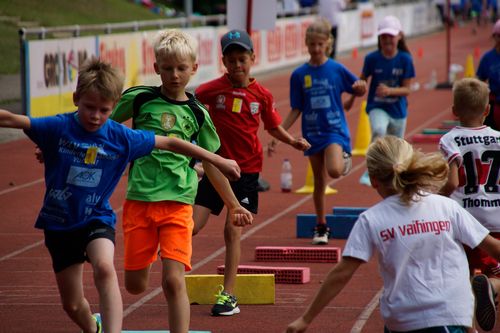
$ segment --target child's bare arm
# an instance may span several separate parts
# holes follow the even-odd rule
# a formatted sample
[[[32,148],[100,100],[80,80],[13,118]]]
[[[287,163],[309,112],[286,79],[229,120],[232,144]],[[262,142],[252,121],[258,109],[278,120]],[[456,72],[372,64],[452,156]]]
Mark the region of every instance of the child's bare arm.
[[[407,96],[409,95],[411,91],[410,87],[411,83],[411,79],[404,79],[401,86],[399,87],[390,87],[384,84],[380,84],[378,85],[375,93],[376,95],[381,97],[392,96]]]
[[[346,112],[350,110],[352,108],[354,101],[356,97],[355,95],[349,95],[349,97],[343,104],[344,109]]]
[[[202,161],[204,171],[212,184],[222,199],[224,203],[228,208],[232,222],[235,226],[243,226],[252,224],[253,220],[253,216],[250,212],[240,205],[226,177],[211,163],[206,161]]]
[[[293,125],[300,115],[300,110],[296,109],[292,109],[285,119],[281,125],[282,129],[286,131]],[[273,138],[268,144],[268,156],[272,156],[276,149],[278,142]],[[274,135],[270,131],[269,133],[274,137],[279,140],[283,142],[288,143],[288,142],[281,140]]]
[[[492,257],[496,259],[498,261],[500,261],[500,240],[499,240],[495,238],[490,235],[487,235],[484,239],[478,246],[480,249],[486,252]]]
[[[303,151],[309,149],[311,145],[305,139],[301,137],[297,138],[295,138],[286,131],[282,126],[278,126],[278,127],[271,129],[268,130],[269,134],[280,141],[290,145],[296,149],[299,150]]]
[[[21,129],[25,130],[30,129],[31,125],[31,123],[30,118],[24,115],[18,115],[6,110],[2,109],[0,109],[0,127],[4,127]]]
[[[459,182],[458,169],[458,164],[455,160],[450,163],[449,175],[448,173],[448,179],[446,183],[441,189],[439,192],[442,195],[446,196],[450,196],[455,190],[458,186]]]
[[[350,257],[344,257],[328,274],[317,293],[315,297],[303,314],[293,322],[289,324],[286,333],[293,333],[304,332],[312,321],[331,300],[335,298],[350,280],[355,272],[364,261]]]
[[[240,169],[236,162],[233,160],[226,159],[216,154],[210,152],[189,142],[177,138],[160,136],[156,135],[155,138],[155,148],[166,150],[192,157],[200,160],[209,162],[213,164],[230,180],[237,180],[240,176]]]

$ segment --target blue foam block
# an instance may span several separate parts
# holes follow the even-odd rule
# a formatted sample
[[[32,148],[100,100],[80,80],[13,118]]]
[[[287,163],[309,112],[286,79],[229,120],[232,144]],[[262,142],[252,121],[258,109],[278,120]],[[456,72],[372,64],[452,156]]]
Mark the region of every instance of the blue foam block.
[[[364,207],[333,207],[333,215],[358,215],[365,211],[368,208]]]
[[[340,215],[326,214],[327,225],[330,229],[330,238],[339,239],[347,239],[353,226],[357,219],[359,215]],[[316,224],[316,214],[297,214],[296,221],[296,238],[313,238],[313,231]]]

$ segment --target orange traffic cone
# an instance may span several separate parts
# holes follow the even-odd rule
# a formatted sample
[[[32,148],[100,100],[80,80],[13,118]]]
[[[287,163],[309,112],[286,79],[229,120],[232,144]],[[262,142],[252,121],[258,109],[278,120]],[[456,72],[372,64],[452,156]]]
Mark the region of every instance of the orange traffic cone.
[[[363,101],[360,108],[360,113],[356,135],[354,147],[352,151],[352,156],[365,156],[369,145],[371,140],[371,130],[368,115],[366,112],[366,101]]]
[[[356,48],[355,47],[352,51],[352,59],[357,59],[358,55],[358,49]]]
[[[314,177],[310,163],[308,161],[308,169],[307,169],[305,185],[299,189],[295,191],[295,193],[300,194],[306,194],[313,193],[314,189]],[[334,194],[338,192],[336,189],[331,188],[327,185],[325,189],[325,193],[326,195],[330,194]]]

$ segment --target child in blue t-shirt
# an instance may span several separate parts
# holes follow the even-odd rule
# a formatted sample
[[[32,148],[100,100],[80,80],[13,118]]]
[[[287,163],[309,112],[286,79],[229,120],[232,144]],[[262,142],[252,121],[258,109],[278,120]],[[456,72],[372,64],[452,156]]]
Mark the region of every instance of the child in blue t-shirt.
[[[151,131],[133,130],[108,119],[121,95],[123,87],[123,78],[115,68],[96,59],[91,59],[80,67],[76,90],[73,95],[74,104],[79,108],[76,112],[41,118],[32,118],[0,109],[0,127],[23,129],[28,136],[40,148],[45,167],[45,178],[46,190],[42,207],[34,227],[44,230],[45,244],[50,253],[62,304],[68,316],[85,332],[95,332],[120,333],[122,328],[123,306],[116,272],[113,264],[116,216],[109,203],[109,199],[129,162],[149,154],[155,148],[176,152],[214,163],[227,177],[239,178],[239,168],[235,161],[225,159],[190,143],[176,138],[157,136]],[[84,261],[89,261],[94,271],[94,280],[99,296],[99,307],[102,314],[92,314],[89,304],[83,293],[82,277]]]
[[[317,222],[312,243],[316,245],[323,245],[328,243],[329,230],[326,225],[325,204],[325,190],[327,183],[327,174],[333,178],[337,178],[348,173],[351,167],[350,153],[351,153],[350,135],[343,109],[341,98],[342,93],[346,92],[361,97],[366,91],[366,82],[359,79],[341,64],[329,58],[333,40],[330,24],[324,19],[319,19],[310,25],[306,31],[305,40],[310,56],[310,60],[293,71],[290,81],[290,101],[292,110],[284,121],[282,126],[286,131],[302,114],[302,135],[311,144],[311,148],[304,152],[309,158],[314,178],[314,188],[313,197],[317,218]]]
[[[392,135],[403,138],[405,132],[407,116],[407,97],[410,93],[411,80],[415,75],[414,65],[402,32],[400,22],[395,16],[385,16],[378,26],[378,49],[366,55],[360,78],[366,80],[371,77],[367,101],[366,111],[369,117],[372,136],[372,142],[378,137],[386,135]],[[371,186],[367,170],[360,178],[360,184]],[[346,110],[352,107],[353,97],[345,103]]]

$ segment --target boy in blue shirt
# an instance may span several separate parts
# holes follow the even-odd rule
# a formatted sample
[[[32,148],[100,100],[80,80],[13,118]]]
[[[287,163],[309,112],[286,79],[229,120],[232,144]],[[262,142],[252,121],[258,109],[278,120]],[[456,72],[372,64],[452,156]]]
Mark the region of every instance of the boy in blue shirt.
[[[95,58],[81,65],[76,90],[73,95],[73,102],[79,109],[75,112],[50,117],[36,118],[13,114],[5,110],[0,110],[0,127],[6,127],[23,129],[30,139],[37,144],[43,154],[46,189],[43,205],[34,227],[44,230],[45,243],[50,253],[63,308],[71,319],[86,333],[102,332],[113,333],[121,332],[123,308],[119,285],[113,262],[116,217],[109,203],[109,199],[129,162],[148,154],[155,148],[168,150],[208,161],[218,167],[227,177],[239,178],[239,168],[236,163],[209,152],[188,142],[175,138],[156,136],[151,131],[135,131],[108,119],[121,95],[124,80],[115,68]],[[102,313],[102,324],[100,314],[93,315],[83,292],[83,265],[86,260],[90,262],[94,272],[94,281],[99,294],[99,306]]]

